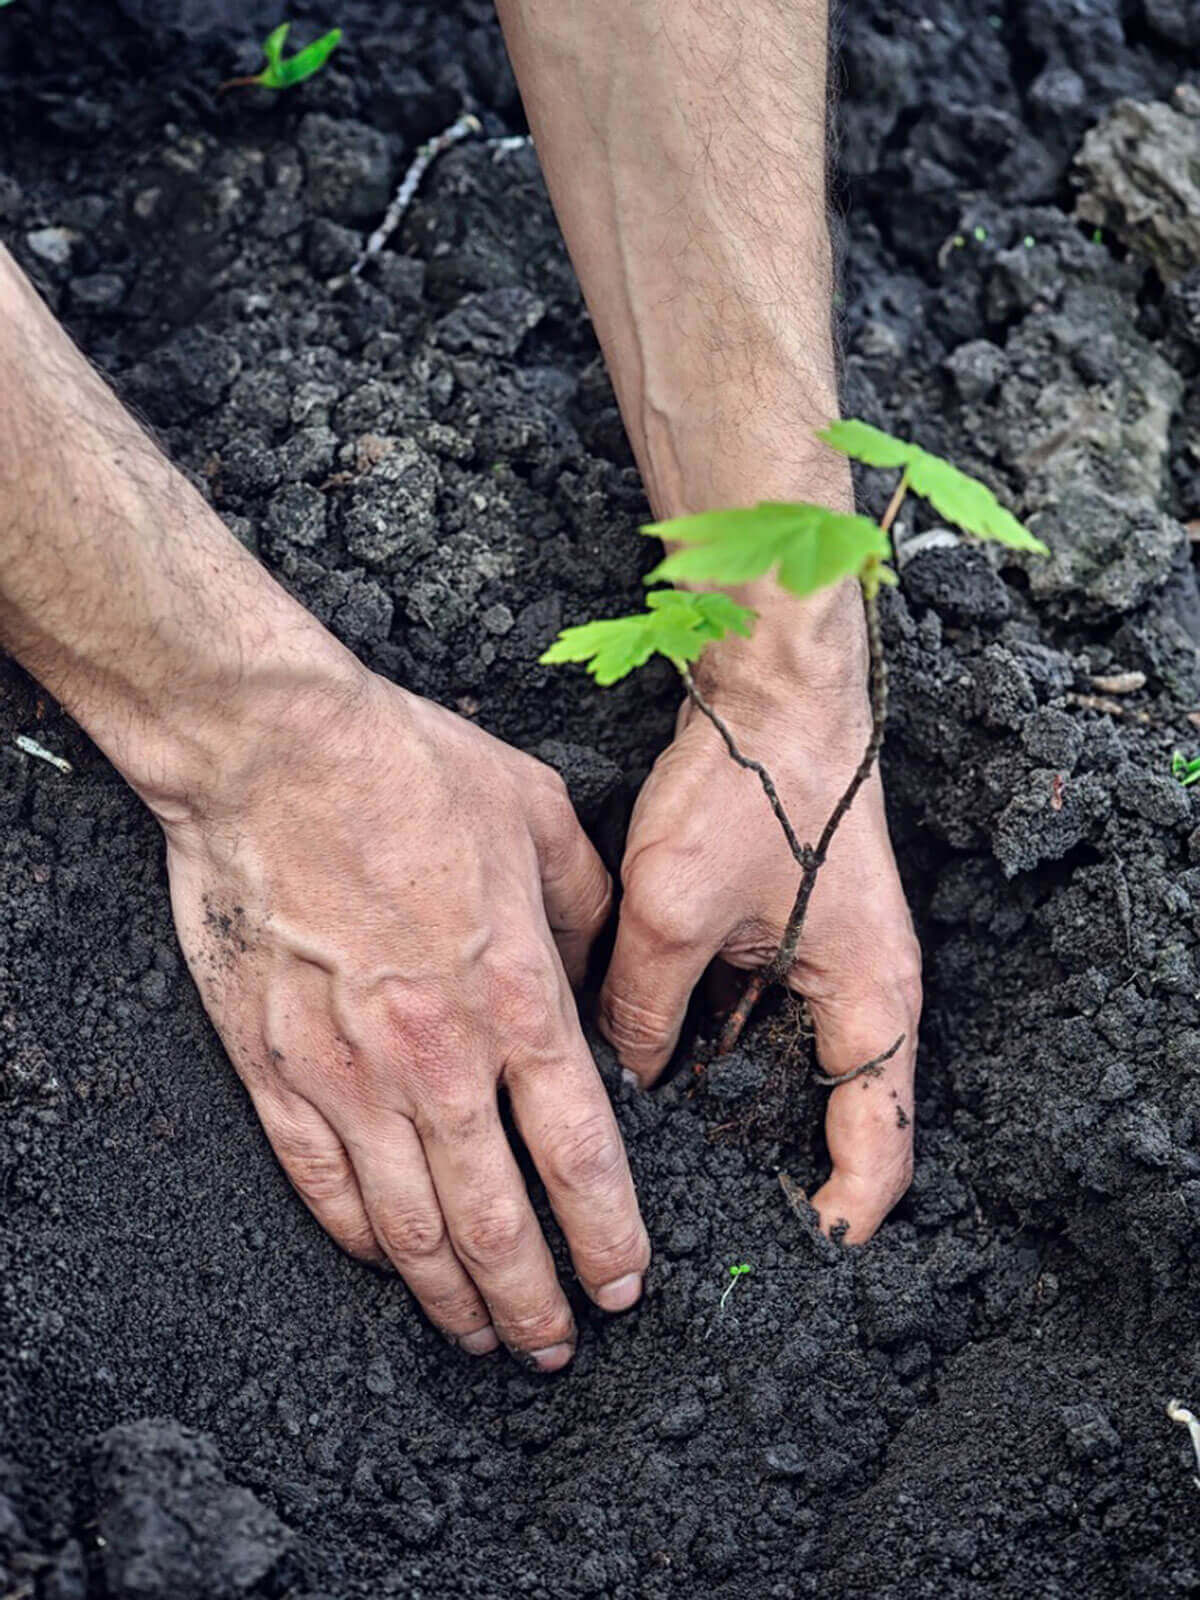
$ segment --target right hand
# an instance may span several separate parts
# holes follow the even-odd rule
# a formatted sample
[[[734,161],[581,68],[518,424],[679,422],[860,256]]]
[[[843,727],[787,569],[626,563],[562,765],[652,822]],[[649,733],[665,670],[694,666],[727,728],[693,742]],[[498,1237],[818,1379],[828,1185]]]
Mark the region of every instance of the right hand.
[[[287,1174],[320,1223],[346,1250],[363,1259],[393,1263],[436,1326],[470,1353],[485,1354],[500,1342],[544,1371],[569,1362],[577,1338],[573,1319],[501,1122],[497,1090],[507,1089],[516,1123],[543,1180],[583,1287],[601,1309],[623,1311],[639,1298],[650,1250],[611,1106],[582,1036],[571,989],[612,901],[608,875],[580,827],[558,775],[463,720],[365,673],[352,700],[290,714],[230,763],[237,773],[165,816],[172,901],[180,940],[205,1004]]]

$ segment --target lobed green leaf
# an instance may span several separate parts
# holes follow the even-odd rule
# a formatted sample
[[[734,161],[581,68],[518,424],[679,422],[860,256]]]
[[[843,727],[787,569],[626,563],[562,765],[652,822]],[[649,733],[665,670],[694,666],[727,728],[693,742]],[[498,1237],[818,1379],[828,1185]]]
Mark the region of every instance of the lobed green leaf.
[[[685,546],[667,555],[646,578],[647,583],[661,579],[716,583],[733,587],[777,570],[778,583],[796,595],[807,595],[861,573],[868,560],[887,560],[891,553],[887,535],[869,518],[804,503],[763,502],[753,507],[703,513],[648,525],[640,531]]]
[[[697,659],[707,645],[729,633],[751,634],[754,614],[722,594],[694,593],[665,589],[648,595],[646,612],[620,618],[599,620],[565,628],[539,659],[543,664],[584,663],[599,685],[608,687],[642,665],[654,654],[665,655],[678,669]]]
[[[835,449],[870,466],[888,468],[903,467],[910,488],[928,501],[944,517],[977,538],[999,542],[1013,549],[1048,555],[1050,549],[1001,504],[986,485],[934,454],[855,419],[845,419],[818,432],[818,437]]]

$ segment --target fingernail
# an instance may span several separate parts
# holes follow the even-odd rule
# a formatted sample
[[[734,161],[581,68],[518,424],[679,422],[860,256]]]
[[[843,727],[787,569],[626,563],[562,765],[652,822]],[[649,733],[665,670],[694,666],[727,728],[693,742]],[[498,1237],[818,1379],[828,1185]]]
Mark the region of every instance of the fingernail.
[[[621,1076],[623,1084],[635,1090],[640,1088],[640,1081],[636,1075],[630,1070],[626,1068],[621,1068]]]
[[[630,1273],[597,1289],[592,1297],[600,1308],[613,1313],[624,1311],[633,1306],[641,1296],[643,1280],[639,1273]]]
[[[570,1361],[574,1353],[574,1344],[562,1342],[537,1351],[526,1352],[527,1359],[541,1372],[553,1372],[561,1369]]]
[[[486,1355],[495,1350],[499,1344],[498,1336],[491,1324],[482,1328],[461,1336],[457,1340],[459,1347],[467,1353],[476,1356]]]

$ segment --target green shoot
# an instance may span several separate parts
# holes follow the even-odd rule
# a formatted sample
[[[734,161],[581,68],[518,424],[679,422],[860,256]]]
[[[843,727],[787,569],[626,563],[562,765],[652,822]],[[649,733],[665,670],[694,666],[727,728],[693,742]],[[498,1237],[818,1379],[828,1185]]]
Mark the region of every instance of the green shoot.
[[[707,644],[730,633],[750,636],[754,614],[722,594],[698,593],[663,588],[647,595],[647,610],[636,615],[587,623],[565,629],[539,660],[544,664],[584,662],[599,685],[610,686],[657,654],[665,656],[681,673],[686,665],[697,660]]]
[[[732,1050],[763,988],[792,970],[811,894],[834,835],[873,768],[882,743],[887,705],[887,676],[878,603],[879,587],[899,581],[891,568],[891,531],[906,495],[913,491],[966,533],[1023,552],[1048,554],[1047,547],[1006,510],[987,486],[918,446],[857,420],[843,420],[817,434],[829,446],[872,467],[899,470],[901,477],[879,523],[866,517],[808,503],[761,502],[752,507],[710,511],[647,525],[640,531],[674,546],[646,577],[647,584],[675,581],[733,588],[770,575],[790,594],[803,597],[855,578],[863,596],[871,667],[871,732],[862,757],[814,845],[801,843],[768,769],[741,751],[731,729],[703,694],[690,669],[707,647],[731,634],[750,635],[756,615],[722,593],[657,588],[647,598],[647,610],[631,616],[587,622],[565,629],[540,658],[542,663],[583,662],[600,686],[615,684],[658,653],[678,670],[691,706],[714,726],[733,762],[756,775],[802,875],[781,943],[770,966],[751,975],[716,1044],[718,1056]],[[903,1042],[903,1034],[889,1049],[846,1078],[890,1060]],[[1181,781],[1200,780],[1200,759],[1194,776]],[[748,1266],[730,1270],[735,1280]]]
[[[1172,754],[1171,767],[1172,775],[1185,787],[1191,786],[1200,780],[1200,757],[1186,758],[1177,750]]]
[[[719,1311],[724,1309],[725,1304],[740,1278],[750,1273],[752,1269],[751,1264],[747,1263],[733,1264],[729,1268],[730,1281],[721,1297],[719,1304]]]
[[[267,65],[257,74],[230,80],[220,86],[222,91],[233,87],[254,86],[275,90],[291,87],[313,76],[324,66],[342,38],[342,30],[335,28],[287,58],[283,57],[283,49],[291,26],[291,22],[284,22],[274,29],[263,42],[262,49]]]

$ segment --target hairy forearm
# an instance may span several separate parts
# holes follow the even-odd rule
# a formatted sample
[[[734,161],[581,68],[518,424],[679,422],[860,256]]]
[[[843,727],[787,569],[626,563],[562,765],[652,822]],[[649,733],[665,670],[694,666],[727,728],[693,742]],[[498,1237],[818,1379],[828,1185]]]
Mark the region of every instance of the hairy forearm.
[[[827,20],[823,0],[499,0],[499,8],[543,167],[615,384],[624,417],[656,514],[666,516],[792,492],[814,456],[810,429],[833,413],[836,391],[830,319],[831,266],[825,203],[825,155]]]
[[[826,209],[827,14],[825,0],[496,0],[543,168],[592,315],[651,504],[660,518],[764,499],[817,499],[848,506],[851,495],[847,466],[816,443],[813,430],[836,414],[837,388],[831,317],[832,268]],[[865,659],[859,600],[852,586],[801,604],[764,581],[740,595],[764,613],[754,643],[729,642],[708,655],[704,669],[758,683],[768,662],[791,685],[861,681]]]
[[[82,723],[126,776],[165,816],[179,811],[219,766],[236,758],[234,728],[244,742],[254,721],[267,730],[287,701],[305,692],[305,661],[313,662],[312,681],[327,686],[337,678],[339,647],[231,536],[197,492],[165,459],[75,348],[7,254],[0,247],[0,645],[23,663]],[[353,683],[353,660],[343,651],[347,688]]]

